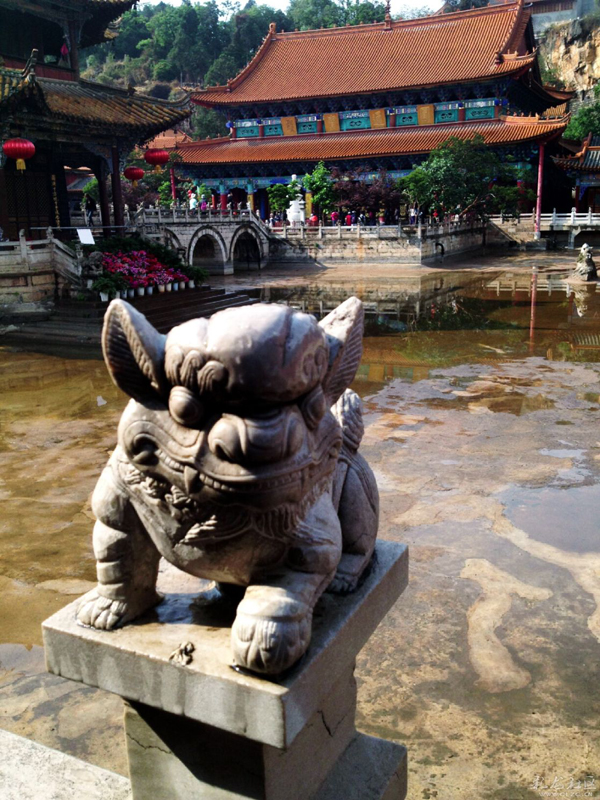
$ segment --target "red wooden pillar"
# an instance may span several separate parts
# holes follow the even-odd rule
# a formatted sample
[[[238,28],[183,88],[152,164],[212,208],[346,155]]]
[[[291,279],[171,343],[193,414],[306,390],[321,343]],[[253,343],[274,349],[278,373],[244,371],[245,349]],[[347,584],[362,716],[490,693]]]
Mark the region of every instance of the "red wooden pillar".
[[[119,158],[119,149],[115,145],[112,149],[112,188],[114,215],[114,222],[116,227],[122,229],[117,232],[121,235],[124,224],[124,215]]]
[[[389,127],[394,129],[397,125],[397,120],[396,113],[392,111],[389,115]]]
[[[537,188],[537,193],[535,217],[535,228],[534,239],[540,239],[541,235],[541,212],[542,200],[543,178],[543,171],[545,148],[545,144],[540,142],[539,149],[538,171]]]
[[[458,121],[460,122],[464,122],[466,118],[466,110],[464,106],[465,105],[463,105],[459,107],[458,112]]]
[[[221,211],[226,211],[227,209],[227,192],[221,192],[220,195],[220,207]]]
[[[217,209],[217,198],[215,193],[211,193],[211,201],[212,209],[215,210]]]
[[[237,137],[237,130],[234,125],[230,129],[230,135],[231,139],[235,140]]]
[[[319,118],[317,121],[317,133],[319,134],[323,133],[323,122],[322,118]]]
[[[260,123],[259,123],[258,127],[259,133],[259,138],[264,138],[265,134],[264,133],[264,124]]]
[[[501,110],[501,106],[499,104],[495,104],[494,107],[494,118],[497,119],[500,117]]]

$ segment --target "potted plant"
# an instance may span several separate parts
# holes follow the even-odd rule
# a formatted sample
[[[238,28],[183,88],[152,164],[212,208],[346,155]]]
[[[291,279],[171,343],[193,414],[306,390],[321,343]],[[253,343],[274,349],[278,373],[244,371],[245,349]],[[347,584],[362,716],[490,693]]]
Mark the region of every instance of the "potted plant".
[[[184,271],[189,279],[187,287],[190,289],[197,288],[195,287],[199,285],[206,279],[207,275],[206,271],[200,267],[195,265],[189,265],[191,266],[186,266]]]
[[[118,290],[118,285],[114,278],[111,276],[102,275],[93,282],[91,290],[96,291],[100,294],[100,298],[102,302],[107,302],[110,298],[115,296]]]

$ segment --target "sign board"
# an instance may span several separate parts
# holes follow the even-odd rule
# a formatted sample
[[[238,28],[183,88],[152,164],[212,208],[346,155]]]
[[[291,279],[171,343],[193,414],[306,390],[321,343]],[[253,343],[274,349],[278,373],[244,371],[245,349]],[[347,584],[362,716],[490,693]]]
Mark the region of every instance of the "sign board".
[[[77,231],[79,239],[81,244],[89,244],[93,245],[95,242],[91,229],[79,229],[78,227]]]

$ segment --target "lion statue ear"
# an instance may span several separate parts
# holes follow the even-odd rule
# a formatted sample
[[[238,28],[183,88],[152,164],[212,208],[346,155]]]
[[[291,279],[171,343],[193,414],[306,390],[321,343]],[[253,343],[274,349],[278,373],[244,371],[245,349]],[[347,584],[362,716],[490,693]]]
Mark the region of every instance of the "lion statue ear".
[[[319,323],[326,334],[329,346],[329,365],[323,381],[323,389],[329,405],[334,405],[354,378],[362,357],[362,345],[364,322],[364,313],[362,301],[355,297],[351,297],[331,312]]]
[[[102,346],[104,358],[113,381],[121,389],[137,401],[143,402],[167,395],[168,388],[164,370],[164,357],[166,337],[158,332],[141,313],[129,304],[120,300],[112,300],[105,315],[102,336]]]

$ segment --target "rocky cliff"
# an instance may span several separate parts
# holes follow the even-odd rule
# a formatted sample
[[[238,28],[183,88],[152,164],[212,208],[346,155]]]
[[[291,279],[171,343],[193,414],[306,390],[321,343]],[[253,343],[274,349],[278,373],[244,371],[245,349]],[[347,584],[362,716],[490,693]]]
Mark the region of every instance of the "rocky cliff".
[[[552,78],[557,78],[564,83],[565,88],[574,90],[578,93],[574,99],[576,103],[591,99],[593,87],[600,77],[600,15],[593,14],[547,28],[539,42],[541,63],[546,65],[547,73],[544,77],[546,81],[552,83]]]

